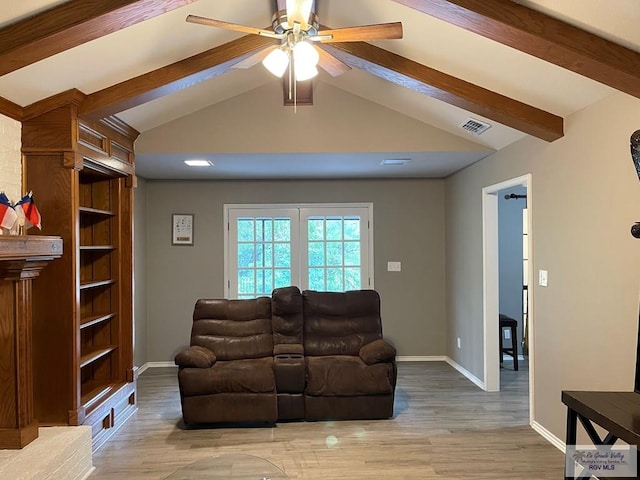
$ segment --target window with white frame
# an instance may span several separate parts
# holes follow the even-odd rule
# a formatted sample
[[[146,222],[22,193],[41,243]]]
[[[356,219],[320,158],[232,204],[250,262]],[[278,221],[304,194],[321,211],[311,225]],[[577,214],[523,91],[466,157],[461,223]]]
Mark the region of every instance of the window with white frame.
[[[321,205],[225,205],[225,282],[228,298],[254,298],[260,296],[269,296],[274,288],[297,284],[299,288],[326,291],[344,291],[373,287],[372,204],[325,204]]]

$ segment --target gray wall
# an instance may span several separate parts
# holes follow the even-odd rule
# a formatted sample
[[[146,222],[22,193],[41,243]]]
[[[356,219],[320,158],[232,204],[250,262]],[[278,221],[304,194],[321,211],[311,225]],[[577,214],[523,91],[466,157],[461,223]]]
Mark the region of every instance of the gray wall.
[[[147,328],[147,290],[146,286],[147,270],[147,259],[146,255],[147,245],[147,192],[146,181],[139,177],[137,187],[134,193],[134,305],[134,365],[140,367],[148,361]]]
[[[482,317],[482,188],[528,173],[532,173],[532,187],[528,193],[533,225],[532,238],[534,279],[539,269],[549,270],[548,287],[532,286],[532,353],[534,364],[533,416],[535,420],[558,437],[564,438],[566,410],[560,400],[562,390],[633,390],[638,317],[638,293],[640,285],[640,243],[629,235],[629,226],[640,217],[640,186],[629,154],[629,137],[640,125],[640,100],[621,94],[615,94],[565,119],[565,137],[552,143],[526,138],[446,179],[447,329],[447,354],[479,378],[483,378]],[[451,339],[463,337],[463,349],[457,349]]]
[[[171,361],[176,353],[188,343],[194,302],[200,297],[220,297],[224,296],[223,281],[224,252],[223,207],[224,203],[316,203],[373,202],[374,229],[375,287],[381,294],[384,335],[396,344],[400,356],[445,355],[444,180],[413,180],[301,181],[147,181],[147,270],[148,361]],[[194,213],[194,246],[171,246],[171,213]],[[386,272],[386,261],[402,261],[402,273]]]
[[[498,233],[499,255],[499,312],[518,320],[518,341],[521,342],[523,337],[522,293],[523,277],[523,227],[522,212],[526,204],[526,199],[504,199],[507,194],[526,195],[526,187],[513,187],[502,190],[498,193]],[[508,340],[505,345],[509,344]]]

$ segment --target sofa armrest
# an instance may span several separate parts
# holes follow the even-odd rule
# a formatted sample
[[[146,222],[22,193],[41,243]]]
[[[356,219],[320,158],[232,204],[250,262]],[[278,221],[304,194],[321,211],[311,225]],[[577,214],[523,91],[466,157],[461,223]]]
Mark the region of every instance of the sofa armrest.
[[[382,339],[380,339],[372,342],[361,347],[359,354],[360,358],[367,364],[369,365],[377,363],[389,361],[395,359],[396,353],[395,347]]]
[[[295,354],[302,355],[304,354],[304,349],[302,344],[292,343],[290,344],[278,344],[274,345],[274,349],[273,352],[274,356]]]
[[[212,366],[216,361],[216,356],[214,352],[202,346],[190,346],[175,356],[175,364],[181,367],[208,368]]]

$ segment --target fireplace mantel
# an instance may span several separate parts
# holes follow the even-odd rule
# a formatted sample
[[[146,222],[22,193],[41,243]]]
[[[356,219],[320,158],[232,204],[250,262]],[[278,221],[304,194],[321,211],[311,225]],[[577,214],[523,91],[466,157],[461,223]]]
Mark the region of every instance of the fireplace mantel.
[[[38,423],[34,416],[32,353],[31,355],[32,335],[32,281],[49,262],[63,255],[63,243],[60,237],[30,235],[24,236],[0,235],[0,449],[13,449],[22,448],[38,437]]]

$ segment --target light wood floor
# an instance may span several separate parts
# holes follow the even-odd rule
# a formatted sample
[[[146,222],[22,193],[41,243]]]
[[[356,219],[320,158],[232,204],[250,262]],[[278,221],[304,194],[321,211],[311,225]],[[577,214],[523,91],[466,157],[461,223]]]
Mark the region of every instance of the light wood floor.
[[[395,418],[378,421],[306,422],[280,423],[275,427],[249,428],[207,428],[185,429],[182,425],[176,370],[168,368],[147,370],[139,377],[138,389],[139,411],[104,447],[94,454],[95,471],[88,480],[161,480],[194,461],[226,455],[250,455],[266,459],[285,472],[290,479],[469,479],[563,479],[563,455],[528,426],[528,370],[525,363],[518,373],[510,370],[510,362],[505,361],[501,373],[503,390],[498,393],[483,392],[448,365],[440,362],[400,363]]]

